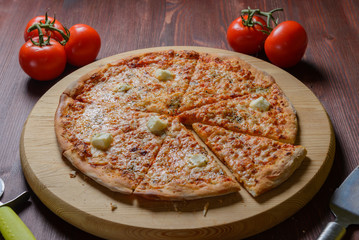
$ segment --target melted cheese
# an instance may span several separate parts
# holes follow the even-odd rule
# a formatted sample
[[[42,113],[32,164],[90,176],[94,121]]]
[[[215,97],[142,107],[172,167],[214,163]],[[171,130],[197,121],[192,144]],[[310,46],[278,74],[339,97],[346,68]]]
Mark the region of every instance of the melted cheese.
[[[120,83],[115,87],[114,91],[119,92],[126,92],[132,88],[133,87],[126,83]]]
[[[192,155],[189,159],[189,166],[192,167],[203,167],[207,164],[208,160],[208,159],[205,155],[201,154],[194,154],[196,155]]]
[[[270,107],[270,103],[262,96],[250,102],[249,106],[254,109],[264,112],[264,111],[268,111],[269,107]]]
[[[149,130],[151,132],[155,134],[160,134],[163,130],[167,128],[168,124],[168,122],[159,118],[158,116],[151,116],[148,121],[147,123],[147,127]]]
[[[97,134],[96,134],[92,137],[91,142],[92,146],[93,146],[98,149],[106,151],[104,150],[107,150],[109,148],[113,140],[113,138],[111,134],[109,133],[99,133]]]
[[[173,80],[172,79],[174,78],[174,74],[171,72],[167,70],[157,69],[155,73],[156,78],[161,81]]]

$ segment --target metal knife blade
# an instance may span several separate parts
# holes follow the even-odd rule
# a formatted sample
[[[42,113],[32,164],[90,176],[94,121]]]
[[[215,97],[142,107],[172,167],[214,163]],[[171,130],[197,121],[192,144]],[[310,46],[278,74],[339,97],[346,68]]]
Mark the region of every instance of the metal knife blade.
[[[27,202],[30,197],[30,193],[26,191],[22,193],[15,198],[5,203],[0,202],[0,206],[8,206],[13,209],[16,209],[23,205],[26,201]]]
[[[338,219],[340,221],[344,224],[350,225],[351,224],[359,224],[359,167],[357,167],[346,179],[334,193],[331,200],[330,207],[333,213]]]
[[[346,227],[351,224],[359,224],[359,165],[345,180],[335,191],[331,199],[330,206],[331,211],[336,217],[335,222],[330,222],[322,233],[317,240],[337,240],[341,239],[344,235],[346,231]]]

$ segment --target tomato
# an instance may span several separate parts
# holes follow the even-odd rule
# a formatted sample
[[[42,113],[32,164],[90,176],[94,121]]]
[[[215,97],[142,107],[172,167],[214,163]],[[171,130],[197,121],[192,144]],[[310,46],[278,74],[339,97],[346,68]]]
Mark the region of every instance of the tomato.
[[[35,37],[38,36],[38,30],[34,30],[30,32],[27,32],[28,29],[35,23],[45,23],[45,16],[38,16],[31,19],[27,24],[24,33],[24,40],[27,41],[30,39]],[[46,30],[42,28],[42,31],[45,36],[50,36],[51,33],[51,38],[53,38],[58,41],[62,41],[64,39],[63,38],[60,33],[56,31]],[[63,31],[65,34],[65,30],[61,23],[57,20],[55,20],[54,25],[54,27],[58,29]],[[48,21],[49,19],[52,23],[54,20],[52,17],[48,17]]]
[[[307,35],[305,30],[298,22],[292,21],[286,21],[277,25],[270,34],[265,42],[265,52],[269,60],[274,64],[280,67],[287,68],[293,66],[299,62],[303,56],[305,52],[307,46],[308,40]]]
[[[246,54],[255,54],[259,52],[264,47],[264,42],[268,35],[260,30],[267,30],[265,26],[266,26],[266,22],[262,18],[257,16],[253,16],[253,21],[260,22],[263,26],[256,24],[252,27],[244,26],[242,21],[242,17],[235,19],[230,25],[227,31],[227,39],[230,45],[235,51]],[[243,17],[246,21],[248,19],[248,15],[244,15]]]
[[[44,81],[51,80],[57,77],[64,71],[66,64],[66,54],[64,48],[60,43],[53,39],[50,39],[49,45],[43,46],[38,46],[33,44],[31,40],[29,40],[20,48],[19,57],[19,62],[22,69],[31,77],[37,80]],[[37,43],[39,38],[35,37],[33,40]]]
[[[70,40],[66,43],[65,48],[66,53],[68,62],[75,66],[83,66],[88,64],[95,60],[97,56],[101,46],[101,40],[99,35],[96,30],[89,26],[84,24],[76,24],[69,29],[70,35]]]

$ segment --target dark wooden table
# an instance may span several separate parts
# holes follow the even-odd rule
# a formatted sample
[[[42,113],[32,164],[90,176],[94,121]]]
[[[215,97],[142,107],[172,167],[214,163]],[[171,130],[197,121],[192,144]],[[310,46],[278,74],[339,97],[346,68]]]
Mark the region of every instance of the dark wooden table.
[[[208,0],[194,1],[153,1],[79,0],[47,0],[29,1],[0,0],[0,144],[1,148],[0,163],[0,175],[5,181],[7,188],[2,200],[8,200],[25,190],[31,191],[23,175],[19,153],[19,144],[22,128],[31,110],[40,97],[59,80],[77,68],[69,66],[59,78],[48,82],[39,82],[28,77],[21,69],[18,62],[18,52],[24,42],[23,33],[26,23],[35,16],[42,15],[47,11],[51,17],[55,13],[57,18],[65,25],[69,27],[77,23],[85,23],[95,28],[102,37],[102,47],[97,59],[132,50],[160,46],[175,46],[187,45],[231,49],[226,40],[226,29],[233,20],[238,17],[241,10],[248,7],[266,10],[282,7],[285,11],[277,15],[282,20],[295,20],[302,24],[308,33],[309,41],[308,47],[302,62],[287,70],[313,91],[325,108],[332,122],[336,138],[336,152],[333,167],[326,181],[320,190],[307,205],[290,218],[275,227],[248,239],[316,239],[328,222],[334,219],[328,207],[330,197],[334,190],[359,163],[359,28],[358,23],[359,1],[352,0],[294,1],[277,0],[245,1]],[[19,215],[38,239],[99,239],[65,222],[47,208],[33,193],[30,205],[23,208]],[[348,229],[344,239],[359,239],[359,226],[352,225]]]

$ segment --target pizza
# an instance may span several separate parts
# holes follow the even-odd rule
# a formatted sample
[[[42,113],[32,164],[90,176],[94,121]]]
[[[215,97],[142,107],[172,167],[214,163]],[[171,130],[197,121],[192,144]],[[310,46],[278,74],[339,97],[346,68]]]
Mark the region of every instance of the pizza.
[[[239,185],[225,170],[207,150],[200,144],[189,130],[177,120],[174,120],[169,128],[160,151],[144,179],[136,189],[134,194],[143,195],[147,197],[162,199],[193,199],[203,197],[215,196],[237,191],[240,189]]]
[[[209,55],[202,55],[198,60],[197,65],[185,94],[181,102],[180,111],[181,112],[202,106],[211,103],[217,102],[220,100],[229,99],[250,94],[270,87],[274,82],[272,77],[262,72],[257,71],[248,64],[238,61],[238,59],[224,59]]]
[[[297,133],[297,120],[295,110],[278,86],[275,84],[265,89],[239,97],[220,101],[181,113],[179,117],[184,124],[192,124],[198,122],[205,123],[210,125],[219,126],[235,131],[257,136],[261,136],[284,142],[294,143]]]
[[[65,158],[77,169],[100,184],[113,191],[140,196],[145,198],[164,200],[183,200],[203,198],[239,192],[241,184],[254,198],[275,187],[290,177],[304,159],[307,151],[302,146],[294,145],[297,133],[297,119],[295,109],[273,78],[237,57],[221,57],[194,51],[168,51],[152,52],[124,58],[108,64],[81,77],[67,88],[61,96],[55,116],[55,130],[60,150]]]
[[[126,193],[131,193],[142,179],[147,172],[159,150],[163,140],[162,136],[152,134],[145,125],[151,117],[161,117],[156,114],[149,114],[126,110],[121,107],[112,105],[107,105],[87,104],[73,99],[64,94],[61,98],[58,114],[55,124],[60,148],[63,149],[63,155],[79,170],[103,185],[114,191]]]
[[[236,178],[246,189],[251,195],[255,197],[277,186],[289,178],[292,174],[300,165],[306,153],[306,149],[303,147],[277,141],[268,138],[253,136],[237,132],[230,131],[218,126],[214,126],[198,123],[194,123],[193,128],[210,149],[219,157],[234,174]]]

